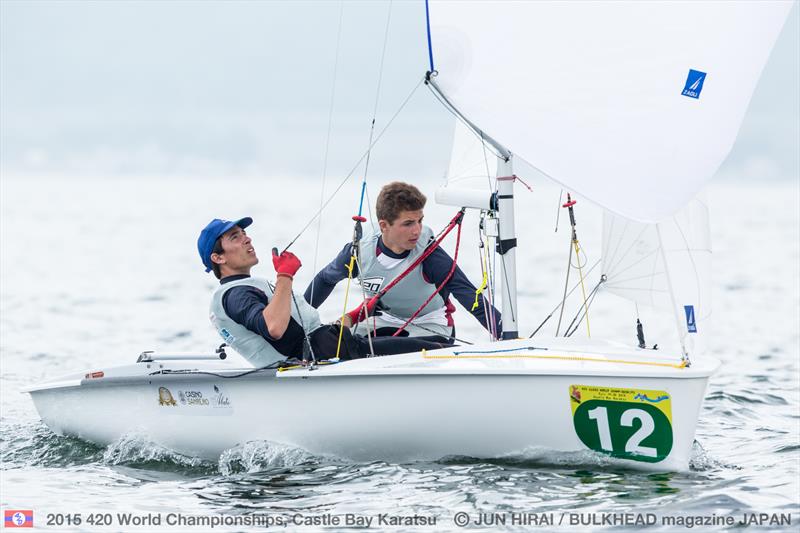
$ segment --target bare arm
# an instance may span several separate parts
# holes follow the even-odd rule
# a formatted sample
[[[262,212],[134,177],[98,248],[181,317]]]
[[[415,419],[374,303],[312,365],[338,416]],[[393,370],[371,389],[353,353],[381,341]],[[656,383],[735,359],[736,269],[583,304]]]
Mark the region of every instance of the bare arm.
[[[268,304],[262,312],[267,328],[271,337],[276,340],[281,338],[286,331],[291,317],[292,291],[292,277],[281,275],[277,278],[273,296]]]

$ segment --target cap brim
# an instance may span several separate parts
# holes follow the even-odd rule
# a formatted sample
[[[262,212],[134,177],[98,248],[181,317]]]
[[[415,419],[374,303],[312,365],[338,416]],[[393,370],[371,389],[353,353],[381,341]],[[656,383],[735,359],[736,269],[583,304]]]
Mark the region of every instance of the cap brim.
[[[250,217],[244,217],[234,222],[234,223],[231,227],[234,225],[241,227],[243,229],[247,227],[253,223],[253,219]]]

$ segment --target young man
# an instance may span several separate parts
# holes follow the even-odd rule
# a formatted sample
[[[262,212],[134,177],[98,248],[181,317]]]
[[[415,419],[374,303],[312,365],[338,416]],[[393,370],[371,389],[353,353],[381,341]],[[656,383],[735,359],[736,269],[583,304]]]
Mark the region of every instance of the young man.
[[[398,276],[423,253],[434,236],[432,229],[422,225],[426,198],[415,186],[400,182],[392,182],[383,187],[377,199],[376,210],[380,230],[362,239],[359,244],[360,279],[368,297],[373,296]],[[386,309],[368,320],[378,335],[391,335],[410,318],[445,281],[454,261],[442,248],[437,248],[426,259],[381,298],[381,304]],[[492,307],[488,314],[494,318],[494,323],[487,323],[486,303],[482,297],[478,299],[478,306],[472,310],[477,289],[457,266],[451,278],[401,334],[452,343],[455,335],[452,313],[456,310],[449,298],[451,294],[488,330],[498,338],[501,332],[500,313]],[[324,302],[338,282],[348,277],[347,267],[351,256],[351,244],[347,244],[333,261],[320,271],[305,292],[305,300],[316,308]],[[359,308],[345,316],[346,326],[363,318],[364,313]],[[359,273],[357,266],[352,273],[355,278]]]
[[[300,260],[291,252],[273,253],[272,259],[277,278],[274,285],[265,279],[251,277],[250,271],[259,261],[251,239],[244,230],[254,221],[249,216],[235,221],[214,219],[201,231],[197,244],[199,254],[207,272],[213,271],[221,284],[212,297],[210,316],[212,323],[226,342],[256,367],[275,365],[287,358],[310,358],[309,347],[317,359],[335,358],[339,336],[339,327],[321,324],[318,312],[292,292],[293,277],[301,266]],[[372,343],[377,356],[440,348],[442,344],[427,342],[410,343],[405,339],[377,339]],[[367,339],[354,337],[346,330],[342,334],[341,359],[359,358],[371,354]]]

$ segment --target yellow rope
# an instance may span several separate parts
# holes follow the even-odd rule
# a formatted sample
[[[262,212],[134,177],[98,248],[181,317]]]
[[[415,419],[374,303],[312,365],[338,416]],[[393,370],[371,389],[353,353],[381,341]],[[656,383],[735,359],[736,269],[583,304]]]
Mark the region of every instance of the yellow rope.
[[[348,270],[348,276],[344,301],[343,312],[340,321],[340,329],[337,343],[336,358],[339,358],[344,326],[344,321],[347,310],[347,304],[354,265],[355,260],[355,256],[351,254],[350,262],[346,267]]]
[[[582,272],[582,268],[580,260],[579,252],[580,250],[578,240],[574,238],[573,243],[575,250],[579,273],[580,278],[580,282],[583,298],[583,304],[585,312],[585,316],[587,327],[587,334],[590,339],[591,337],[590,327],[589,320],[589,313],[586,296],[584,282],[584,278]]]
[[[479,304],[479,297],[487,286],[488,284],[488,274],[485,263],[485,254],[481,253],[480,255],[481,261],[481,266],[483,274],[483,278],[480,287],[476,289],[475,294],[475,300],[471,308],[471,312],[478,308]]]
[[[559,355],[555,356],[526,354],[508,355],[428,355],[424,353],[422,355],[423,359],[535,359],[564,360],[627,364],[668,367],[675,368],[686,368],[686,362],[676,363],[663,363],[647,361],[637,361],[610,359],[589,358],[580,356],[571,356]]]

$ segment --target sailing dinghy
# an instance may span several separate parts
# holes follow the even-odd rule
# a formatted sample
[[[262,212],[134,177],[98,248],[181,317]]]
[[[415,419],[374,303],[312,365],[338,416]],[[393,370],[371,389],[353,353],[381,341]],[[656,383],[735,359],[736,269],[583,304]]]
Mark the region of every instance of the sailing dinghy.
[[[42,420],[54,431],[105,445],[135,433],[180,453],[214,459],[226,449],[260,439],[357,460],[413,461],[455,456],[492,458],[543,450],[604,453],[635,467],[662,470],[687,470],[703,396],[719,361],[703,353],[699,342],[708,314],[709,246],[707,208],[698,193],[729,152],[759,76],[791,6],[790,2],[694,2],[675,3],[563,2],[431,3],[428,18],[429,62],[426,81],[433,94],[459,119],[448,183],[435,195],[439,203],[478,210],[488,248],[493,250],[503,314],[502,340],[439,350],[285,369],[238,368],[224,359],[224,350],[202,355],[143,353],[134,364],[92,369],[28,388]],[[514,191],[517,160],[607,210],[603,226],[603,261],[596,294],[610,294],[670,310],[681,349],[672,351],[590,338],[564,336],[520,338],[520,322],[533,311],[517,308]],[[489,158],[497,159],[497,176],[469,171],[476,142],[481,154],[477,164],[485,168]]]

